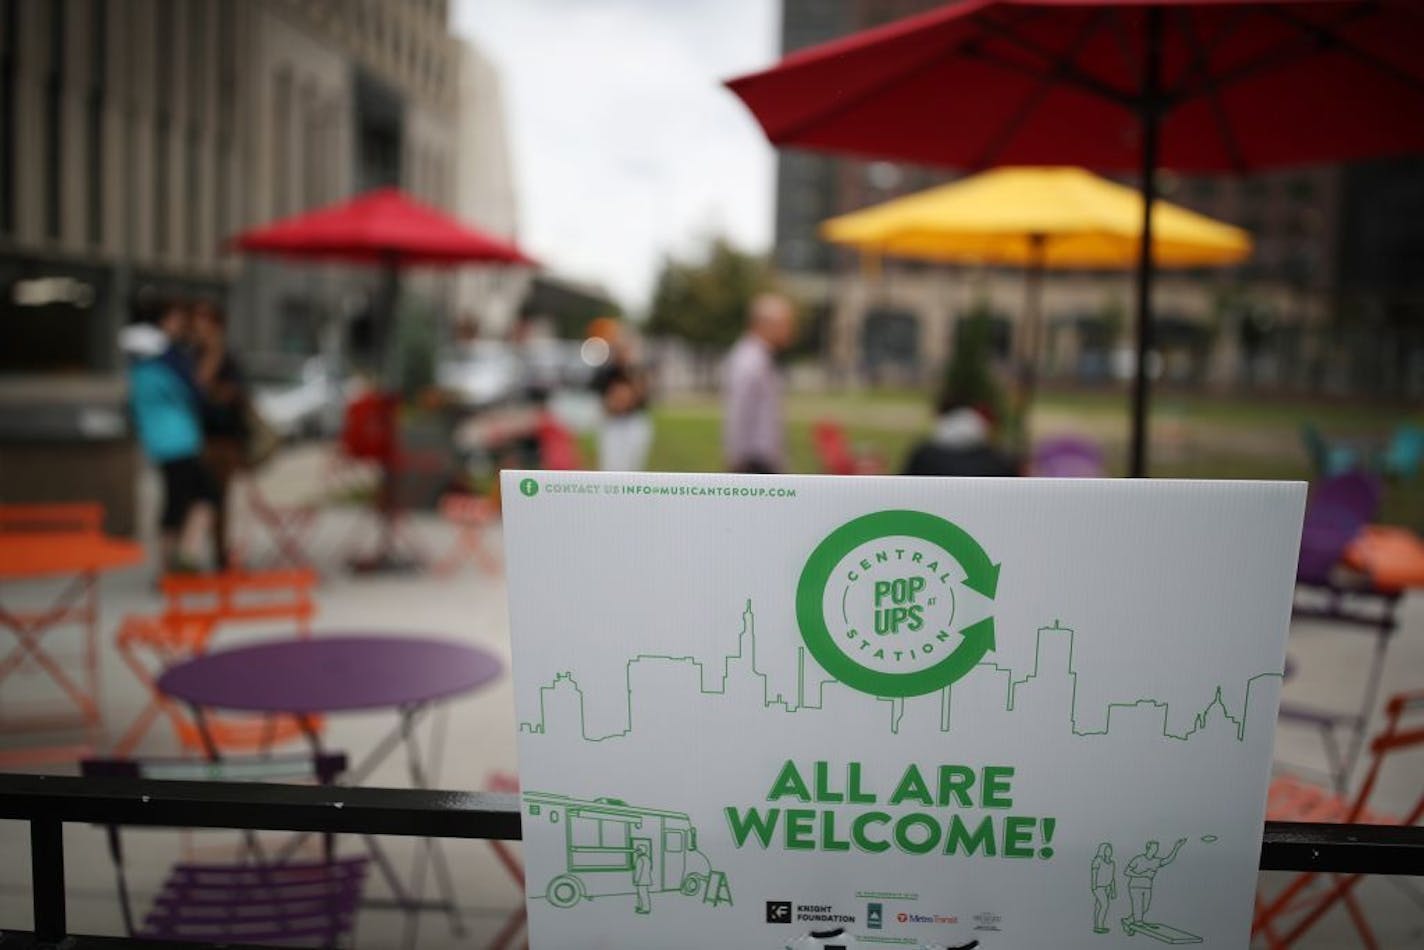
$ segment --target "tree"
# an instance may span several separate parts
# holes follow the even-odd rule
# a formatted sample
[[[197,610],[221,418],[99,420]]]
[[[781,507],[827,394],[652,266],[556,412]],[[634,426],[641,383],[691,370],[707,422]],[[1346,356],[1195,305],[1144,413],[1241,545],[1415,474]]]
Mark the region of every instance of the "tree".
[[[955,347],[946,366],[940,392],[941,401],[958,402],[983,409],[995,418],[1001,418],[1004,407],[1003,394],[993,366],[993,311],[987,300],[978,300],[961,320],[956,330]]]
[[[725,346],[734,342],[744,327],[748,305],[754,296],[773,287],[770,268],[765,257],[742,252],[723,238],[712,240],[701,259],[685,260],[669,257],[664,263],[655,286],[647,329],[653,335],[680,337],[694,343]]]

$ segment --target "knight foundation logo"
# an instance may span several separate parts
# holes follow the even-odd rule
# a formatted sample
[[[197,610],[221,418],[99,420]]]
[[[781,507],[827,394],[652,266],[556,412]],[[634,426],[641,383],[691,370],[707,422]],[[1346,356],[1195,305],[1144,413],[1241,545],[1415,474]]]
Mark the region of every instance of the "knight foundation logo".
[[[970,533],[944,519],[920,511],[894,510],[864,515],[837,528],[817,546],[805,564],[797,587],[796,608],[799,627],[808,651],[825,670],[851,688],[880,697],[911,697],[937,691],[968,674],[995,646],[992,610],[1001,568]]]

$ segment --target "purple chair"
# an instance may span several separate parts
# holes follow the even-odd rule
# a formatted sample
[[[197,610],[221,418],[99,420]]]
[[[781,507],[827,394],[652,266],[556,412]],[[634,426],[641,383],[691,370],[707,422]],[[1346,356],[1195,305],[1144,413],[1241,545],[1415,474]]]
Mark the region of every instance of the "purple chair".
[[[1103,477],[1106,472],[1102,449],[1096,444],[1080,436],[1065,435],[1048,438],[1041,441],[1034,447],[1029,474],[1039,477],[1062,478],[1092,478]]]
[[[1370,716],[1375,708],[1388,646],[1395,631],[1398,594],[1338,583],[1334,574],[1347,546],[1374,517],[1381,501],[1381,483],[1375,475],[1353,471],[1322,481],[1312,488],[1305,513],[1297,571],[1297,589],[1317,595],[1311,604],[1296,603],[1293,610],[1294,619],[1316,619],[1342,624],[1375,635],[1374,653],[1358,711],[1324,710],[1301,702],[1282,701],[1279,718],[1315,729],[1324,747],[1329,777],[1337,793],[1344,793],[1361,751]],[[1287,658],[1287,678],[1296,665]],[[1374,609],[1363,607],[1372,600]]]
[[[1381,497],[1381,484],[1375,476],[1356,471],[1330,478],[1316,485],[1309,498],[1304,520],[1297,575],[1298,583],[1330,587],[1330,574],[1349,544],[1377,512]]]
[[[349,943],[362,896],[369,858],[362,856],[335,858],[329,838],[323,859],[297,861],[266,855],[252,832],[244,834],[246,859],[227,863],[179,863],[172,867],[141,927],[134,924],[118,826],[107,826],[109,846],[115,868],[122,915],[129,936],[146,941],[180,941],[196,943],[341,946]],[[260,780],[290,782],[306,780],[329,784],[347,768],[345,754],[329,753],[316,756],[205,761],[189,759],[92,759],[81,762],[81,773],[87,777],[181,780]]]

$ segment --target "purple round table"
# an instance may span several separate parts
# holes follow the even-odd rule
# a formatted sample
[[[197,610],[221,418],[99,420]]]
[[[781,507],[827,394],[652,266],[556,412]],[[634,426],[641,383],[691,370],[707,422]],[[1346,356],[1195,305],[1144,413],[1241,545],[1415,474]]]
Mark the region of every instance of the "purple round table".
[[[217,760],[219,751],[207,733],[202,707],[248,712],[295,715],[315,750],[320,751],[320,738],[311,718],[318,714],[382,710],[397,711],[399,726],[368,751],[363,761],[348,772],[345,781],[357,785],[396,749],[404,745],[412,781],[417,788],[428,788],[427,773],[414,733],[418,719],[440,701],[479,689],[498,678],[503,670],[499,658],[484,649],[443,640],[371,633],[283,639],[207,653],[171,667],[157,679],[160,692],[191,704],[210,755]],[[414,891],[407,890],[374,838],[363,836],[367,847],[400,906],[408,910],[407,945],[413,943],[416,909],[440,909],[449,913],[455,934],[464,933],[453,891],[453,878],[437,842],[426,840],[424,854],[417,856],[417,869],[431,859],[443,900],[435,904],[425,904],[420,893],[424,870],[413,870]]]
[[[373,634],[284,639],[207,653],[171,667],[157,679],[159,691],[196,706],[265,713],[316,714],[419,706],[476,690],[499,677],[503,668],[499,658],[481,648],[443,640]]]

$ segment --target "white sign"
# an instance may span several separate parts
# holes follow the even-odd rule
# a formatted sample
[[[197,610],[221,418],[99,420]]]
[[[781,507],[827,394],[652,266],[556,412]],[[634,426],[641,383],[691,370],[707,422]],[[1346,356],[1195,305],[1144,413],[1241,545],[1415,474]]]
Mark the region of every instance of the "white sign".
[[[679,950],[839,946],[1144,947],[1165,943],[1244,948],[1248,938],[1305,490],[1301,483],[927,479],[511,472],[503,481],[531,946]]]

